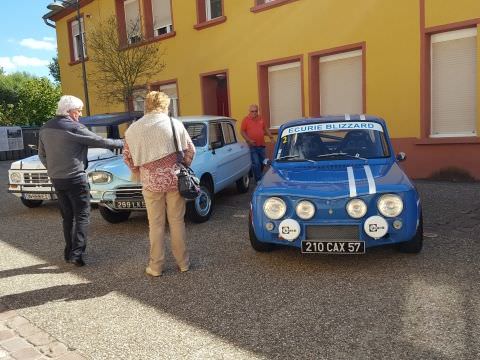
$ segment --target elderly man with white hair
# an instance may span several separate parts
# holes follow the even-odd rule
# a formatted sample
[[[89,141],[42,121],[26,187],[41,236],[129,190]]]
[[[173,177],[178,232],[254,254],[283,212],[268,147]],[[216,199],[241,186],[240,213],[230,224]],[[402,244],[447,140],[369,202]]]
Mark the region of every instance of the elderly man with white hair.
[[[47,122],[40,130],[38,155],[41,161],[46,168],[56,192],[63,221],[63,230],[65,241],[64,260],[77,266],[85,266],[83,256],[85,251],[90,212],[90,197],[86,171],[88,164],[87,159],[88,147],[112,148],[123,148],[123,140],[105,139],[88,130],[85,126],[78,122],[83,108],[83,101],[71,95],[64,95],[59,100],[55,117]]]

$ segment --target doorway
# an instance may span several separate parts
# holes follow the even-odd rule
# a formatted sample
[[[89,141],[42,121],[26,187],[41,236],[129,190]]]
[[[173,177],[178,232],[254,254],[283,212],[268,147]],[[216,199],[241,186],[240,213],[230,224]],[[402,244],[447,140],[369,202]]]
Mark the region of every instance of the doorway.
[[[230,112],[228,90],[228,75],[226,71],[218,72],[201,75],[202,98],[203,106],[203,113],[207,115],[230,116]]]

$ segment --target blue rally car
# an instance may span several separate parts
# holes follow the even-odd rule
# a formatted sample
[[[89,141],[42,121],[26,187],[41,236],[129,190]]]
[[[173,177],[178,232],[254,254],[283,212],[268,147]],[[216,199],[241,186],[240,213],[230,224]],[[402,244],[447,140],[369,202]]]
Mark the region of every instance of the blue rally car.
[[[401,252],[416,253],[421,252],[423,241],[423,228],[420,198],[413,184],[397,163],[405,159],[405,153],[394,154],[385,123],[381,118],[362,115],[346,115],[291,121],[280,127],[271,165],[252,196],[249,220],[249,231],[251,246],[258,251],[270,251],[277,245],[284,245],[300,248],[302,253],[359,254],[374,246],[397,244]]]

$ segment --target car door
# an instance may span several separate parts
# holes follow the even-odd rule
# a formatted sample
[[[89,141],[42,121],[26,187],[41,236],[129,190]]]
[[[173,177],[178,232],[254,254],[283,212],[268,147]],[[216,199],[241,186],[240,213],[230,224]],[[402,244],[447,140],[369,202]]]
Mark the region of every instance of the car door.
[[[228,172],[228,180],[229,184],[239,179],[244,174],[249,171],[250,167],[250,156],[249,152],[245,150],[247,146],[245,143],[239,143],[236,136],[234,124],[229,121],[224,121],[222,124],[222,130],[225,143],[225,146],[227,150],[228,166],[227,164]]]
[[[215,185],[215,192],[219,191],[228,185],[229,173],[230,170],[228,162],[228,155],[231,150],[229,151],[225,144],[222,128],[221,122],[218,121],[214,122],[209,122],[209,147],[212,154],[213,164],[214,169],[213,174]]]

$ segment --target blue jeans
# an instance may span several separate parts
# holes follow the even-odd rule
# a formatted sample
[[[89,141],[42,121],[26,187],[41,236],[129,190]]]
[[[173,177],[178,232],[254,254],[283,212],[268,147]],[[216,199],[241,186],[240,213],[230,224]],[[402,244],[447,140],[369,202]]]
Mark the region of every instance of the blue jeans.
[[[252,164],[252,169],[255,180],[255,181],[259,181],[262,177],[262,168],[263,162],[265,159],[265,147],[263,146],[251,146],[250,148],[250,152]]]

